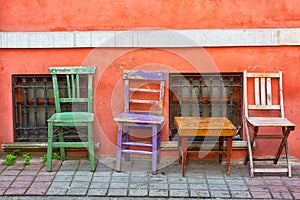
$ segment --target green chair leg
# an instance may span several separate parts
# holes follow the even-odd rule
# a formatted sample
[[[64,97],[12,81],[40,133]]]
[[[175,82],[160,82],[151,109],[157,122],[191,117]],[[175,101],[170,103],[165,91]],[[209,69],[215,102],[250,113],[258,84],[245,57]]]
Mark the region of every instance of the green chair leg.
[[[89,146],[88,149],[90,164],[91,171],[95,171],[94,150],[93,135],[92,128],[92,124],[89,124],[88,127],[88,142]]]
[[[65,160],[66,158],[65,152],[65,148],[64,147],[60,147],[60,152],[61,156],[60,154],[62,160]],[[64,140],[63,131],[61,129],[63,128],[60,128],[59,131],[58,135],[59,133],[59,140],[60,142],[64,142]]]
[[[48,123],[48,140],[47,155],[47,170],[49,173],[52,169],[52,150],[53,134],[53,125],[52,123]]]

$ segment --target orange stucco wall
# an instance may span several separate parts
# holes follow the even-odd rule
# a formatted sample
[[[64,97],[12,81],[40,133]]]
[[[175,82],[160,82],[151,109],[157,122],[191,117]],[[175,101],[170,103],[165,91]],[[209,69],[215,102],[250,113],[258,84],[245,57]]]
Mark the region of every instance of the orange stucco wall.
[[[1,13],[0,28],[1,31],[59,31],[82,30],[118,30],[139,29],[152,28],[175,29],[222,28],[253,28],[268,27],[272,28],[277,27],[299,27],[300,23],[299,18],[300,14],[299,3],[297,0],[271,0],[263,1],[241,0],[156,0],[135,1],[137,0],[68,0],[62,1],[40,0],[33,1],[27,0],[19,0],[9,1],[1,0],[0,13]]]
[[[284,75],[284,92],[286,112],[286,116],[298,126],[300,99],[298,79],[300,72],[300,46],[284,46],[282,47],[237,47],[203,48],[169,48],[163,49],[149,48],[141,49],[119,48],[98,48],[50,49],[0,49],[0,99],[1,103],[0,108],[0,144],[7,142],[13,142],[13,122],[11,80],[11,74],[46,74],[50,66],[69,65],[97,65],[97,72],[95,82],[95,102],[94,106],[97,119],[95,125],[95,140],[101,142],[101,150],[96,154],[115,154],[115,148],[117,127],[112,117],[122,111],[123,100],[120,96],[122,89],[121,73],[123,69],[139,68],[183,72],[241,72],[245,69],[252,71],[275,71],[282,70]],[[217,1],[205,0],[194,0],[190,1],[174,0],[142,1],[90,0],[84,1],[74,0],[61,1],[43,0],[37,1],[17,0],[13,2],[0,0],[0,31],[63,31],[86,30],[120,30],[161,28],[166,29],[236,28],[300,27],[300,3],[296,0],[271,0],[262,2],[249,0],[221,0]],[[291,155],[300,159],[300,132],[297,127],[289,138],[290,150]],[[168,121],[163,128],[163,140],[168,140]],[[245,152],[234,151],[235,158],[240,158]],[[168,101],[165,100],[165,113],[168,114]]]

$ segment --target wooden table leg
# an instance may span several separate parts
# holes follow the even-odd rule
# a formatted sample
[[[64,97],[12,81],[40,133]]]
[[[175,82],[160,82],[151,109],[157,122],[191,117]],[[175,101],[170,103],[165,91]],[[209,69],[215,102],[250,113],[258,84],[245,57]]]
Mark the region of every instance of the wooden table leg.
[[[227,176],[230,176],[230,164],[231,160],[232,146],[232,138],[233,137],[230,136],[226,137],[227,146],[226,147],[227,165]]]
[[[180,164],[182,163],[182,148],[181,141],[181,137],[179,137],[178,140],[178,147],[179,153],[178,157],[179,155],[178,164]]]
[[[221,165],[222,161],[222,157],[224,153],[223,148],[224,141],[224,137],[220,136],[219,139],[219,162]]]
[[[187,151],[187,144],[188,138],[186,137],[181,137],[181,141],[182,155],[182,175],[184,178],[185,174],[186,165]]]

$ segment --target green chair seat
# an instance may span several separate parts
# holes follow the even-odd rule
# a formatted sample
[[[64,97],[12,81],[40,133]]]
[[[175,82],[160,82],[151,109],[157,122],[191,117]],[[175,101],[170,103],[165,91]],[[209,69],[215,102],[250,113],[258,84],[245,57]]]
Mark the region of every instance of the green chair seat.
[[[86,123],[93,122],[94,120],[94,115],[93,113],[83,112],[66,112],[64,113],[56,113],[51,116],[48,120],[48,122],[62,122],[73,123],[71,122],[78,123]]]

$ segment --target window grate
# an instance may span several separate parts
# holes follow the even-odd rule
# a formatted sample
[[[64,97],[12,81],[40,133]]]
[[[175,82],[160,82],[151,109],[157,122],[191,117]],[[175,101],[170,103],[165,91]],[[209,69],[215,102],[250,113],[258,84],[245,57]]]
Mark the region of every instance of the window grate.
[[[169,103],[170,107],[169,112],[170,141],[176,139],[177,131],[174,122],[174,117],[178,116],[211,117],[228,117],[238,130],[237,136],[233,139],[238,140],[242,139],[242,73],[229,73],[213,74],[215,73],[205,74],[179,74],[171,73],[169,76]],[[196,138],[200,140],[202,138]]]
[[[13,75],[12,78],[13,101],[14,133],[14,142],[43,142],[47,141],[47,133],[48,129],[47,122],[48,118],[55,112],[55,105],[54,101],[53,92],[52,75]],[[74,127],[70,127],[67,131],[69,131],[65,139],[68,140],[68,139],[77,140],[83,138],[78,138],[78,131],[76,130],[81,130],[79,126],[75,131]],[[58,76],[58,79],[61,83],[59,87],[61,94],[67,94],[66,85],[66,79],[62,77]],[[79,106],[71,105],[67,103],[62,106],[62,111],[69,111],[75,107],[82,107],[82,105]],[[84,80],[81,82],[83,89],[86,88],[85,83],[87,82]]]

